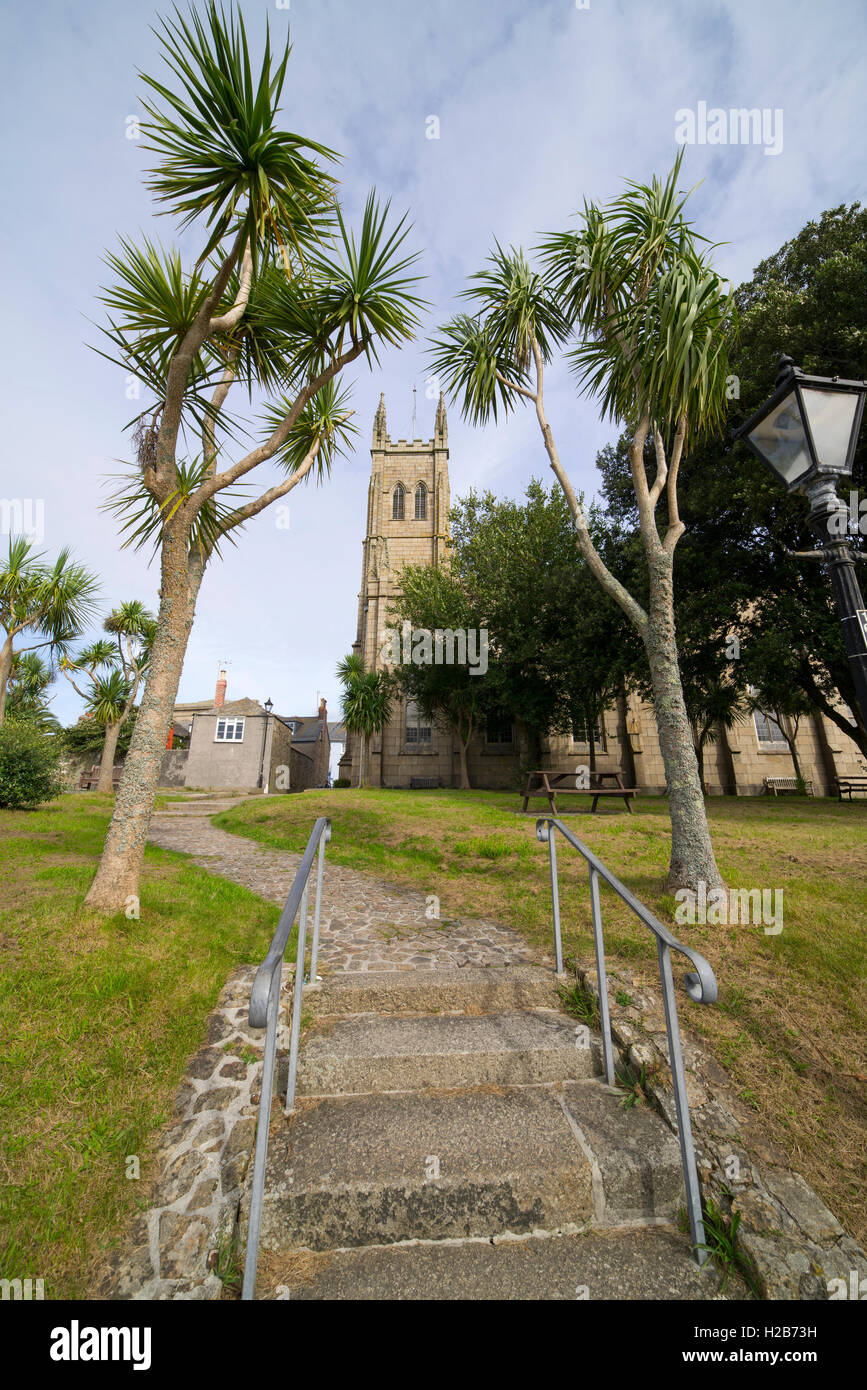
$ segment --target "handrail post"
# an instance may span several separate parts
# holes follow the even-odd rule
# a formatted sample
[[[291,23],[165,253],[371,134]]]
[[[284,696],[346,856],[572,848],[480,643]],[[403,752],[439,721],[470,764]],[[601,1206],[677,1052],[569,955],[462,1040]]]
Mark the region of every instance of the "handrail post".
[[[559,895],[558,876],[554,825],[548,822],[548,838],[552,901],[555,954],[555,968],[558,975],[563,974],[563,960]]]
[[[673,1079],[678,1132],[691,1236],[694,1252],[700,1266],[708,1259],[708,1251],[702,1248],[706,1243],[697,1170],[675,998],[670,951],[667,943],[658,938],[657,943],[659,966],[662,985],[670,1063]]]
[[[311,985],[315,985],[317,976],[318,951],[319,947],[321,906],[325,860],[325,845],[327,837],[324,833],[320,839],[318,850],[317,865],[317,876],[314,909],[314,915],[309,980]]]
[[[593,865],[589,865],[591,907],[597,975],[597,980],[605,1075],[607,1084],[613,1087],[615,1079],[610,1014],[607,986],[607,976],[602,925],[598,877],[597,871]]]
[[[291,1025],[290,1048],[285,1113],[288,1117],[294,1109],[302,1005],[304,970],[306,950],[306,928],[309,891],[309,875],[308,875],[301,900],[299,918],[295,971],[293,1007]]]
[[[258,1116],[249,1220],[241,1301],[253,1300],[257,1273],[259,1238],[264,1195],[264,1184],[273,1086],[279,1004],[282,981],[282,961],[274,969],[268,1005],[268,1015]]]

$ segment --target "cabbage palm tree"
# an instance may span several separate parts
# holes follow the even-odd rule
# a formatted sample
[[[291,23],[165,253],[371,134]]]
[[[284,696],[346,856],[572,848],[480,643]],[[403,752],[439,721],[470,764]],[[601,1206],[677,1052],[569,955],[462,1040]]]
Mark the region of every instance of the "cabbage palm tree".
[[[33,543],[21,536],[10,539],[7,555],[0,563],[0,701],[0,725],[5,715],[8,690],[16,660],[22,654],[46,647],[52,652],[63,652],[68,644],[78,636],[92,616],[98,584],[95,576],[78,563],[73,563],[69,549],[62,549],[53,564],[43,564],[43,555],[33,551]],[[19,647],[16,640],[25,634],[38,638],[31,646]]]
[[[226,13],[211,1],[201,11],[163,21],[157,37],[170,75],[164,80],[143,76],[151,97],[145,104],[144,147],[153,160],[146,180],[155,198],[183,230],[199,230],[199,258],[186,270],[178,254],[145,240],[138,247],[124,240],[108,261],[116,281],[103,295],[109,314],[107,356],[135,375],[150,399],[132,424],[135,459],[110,504],[120,518],[127,545],[153,544],[160,566],[160,607],[149,672],[100,865],[86,901],[101,910],[117,911],[136,893],[158,776],[202,578],[223,539],[235,540],[241,526],[307,478],[324,479],[351,434],[346,392],[339,384],[342,370],[357,358],[375,362],[379,344],[398,345],[412,336],[418,324],[413,256],[404,254],[405,218],[390,227],[389,211],[370,194],[357,232],[351,230],[337,201],[333,150],[280,127],[278,113],[290,49],[274,54],[267,33],[258,74],[252,63],[241,11]],[[226,399],[233,393],[267,400],[258,420],[230,415]],[[277,473],[266,485],[254,471],[271,462]],[[254,496],[240,499],[235,488],[254,482]]]
[[[8,689],[6,716],[10,721],[16,720],[34,725],[44,732],[60,732],[61,726],[49,707],[45,692],[55,678],[55,673],[47,662],[34,650],[15,654]]]
[[[106,617],[104,628],[109,637],[97,640],[74,658],[65,657],[61,663],[62,672],[85,701],[87,713],[105,730],[96,792],[107,794],[113,792],[113,768],[120,733],[130,716],[147,673],[156,632],[156,620],[139,599],[123,602]],[[83,673],[90,684],[82,691],[74,680],[74,674]],[[108,668],[100,675],[101,668]]]
[[[365,671],[362,656],[352,652],[337,665],[337,676],[343,686],[341,705],[341,717],[348,731],[360,735],[358,787],[368,787],[366,759],[366,744],[374,733],[381,733],[389,722],[392,691],[391,681],[385,672]]]
[[[733,316],[731,297],[699,247],[702,239],[682,217],[686,197],[677,191],[682,154],[667,180],[633,184],[606,208],[586,204],[578,229],[551,235],[539,246],[540,271],[533,269],[522,251],[496,246],[485,268],[471,278],[465,294],[476,312],[458,315],[441,328],[432,348],[434,369],[468,419],[479,424],[528,400],[534,408],[549,462],[568,502],[579,550],[599,583],[630,619],[643,641],[650,667],[656,721],[668,787],[672,831],[669,887],[720,886],[679,670],[674,617],[673,559],[683,528],[678,509],[677,478],[687,441],[720,425],[724,419],[727,370],[726,342]],[[630,432],[629,465],[639,516],[650,601],[646,609],[608,569],[592,540],[580,500],[562,462],[544,406],[544,372],[556,353],[575,338],[567,356],[581,390],[599,401],[604,414]],[[656,473],[650,479],[645,464],[645,442],[652,441]]]

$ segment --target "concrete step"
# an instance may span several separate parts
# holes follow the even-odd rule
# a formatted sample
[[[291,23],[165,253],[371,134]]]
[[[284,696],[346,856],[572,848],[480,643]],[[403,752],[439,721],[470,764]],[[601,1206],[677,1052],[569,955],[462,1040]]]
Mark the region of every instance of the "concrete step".
[[[342,1095],[367,1092],[404,1091],[485,1085],[513,1086],[582,1079],[602,1072],[599,1040],[573,1024],[561,1013],[549,1010],[474,1015],[445,1015],[416,1017],[360,1016],[327,1020],[328,1033],[308,1035],[300,1060],[298,1095]]]
[[[258,1298],[289,1297],[294,1301],[331,1300],[524,1300],[692,1300],[742,1299],[750,1296],[736,1277],[721,1290],[722,1279],[711,1262],[700,1268],[692,1257],[686,1238],[669,1229],[657,1228],[639,1230],[532,1237],[521,1240],[452,1242],[364,1248],[317,1255],[295,1251],[290,1258],[263,1259],[257,1290]]]
[[[305,1002],[319,1014],[408,1013],[469,1012],[477,1014],[539,1008],[557,1008],[557,976],[550,970],[536,966],[468,967],[428,970],[341,973],[325,977],[321,984],[305,993]]]
[[[681,1195],[680,1157],[676,1140],[657,1115],[642,1106],[626,1111],[604,1085],[592,1080],[548,1086],[353,1096],[301,1101],[292,1120],[275,1120],[270,1137],[262,1226],[262,1248],[276,1250],[300,1246],[318,1250],[407,1241],[566,1230],[674,1218]]]

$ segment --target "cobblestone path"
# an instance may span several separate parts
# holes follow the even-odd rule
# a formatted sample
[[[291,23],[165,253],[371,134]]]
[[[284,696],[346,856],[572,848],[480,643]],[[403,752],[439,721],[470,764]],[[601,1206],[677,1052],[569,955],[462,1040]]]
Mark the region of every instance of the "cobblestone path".
[[[427,920],[425,894],[389,885],[371,875],[330,863],[326,849],[319,959],[330,971],[390,971],[430,970],[475,965],[497,967],[540,962],[541,958],[515,933],[487,919]],[[210,797],[171,804],[154,812],[149,838],[156,846],[189,854],[197,864],[246,887],[270,901],[284,904],[302,855],[263,847],[248,838],[228,833],[211,824],[210,817],[246,799]]]

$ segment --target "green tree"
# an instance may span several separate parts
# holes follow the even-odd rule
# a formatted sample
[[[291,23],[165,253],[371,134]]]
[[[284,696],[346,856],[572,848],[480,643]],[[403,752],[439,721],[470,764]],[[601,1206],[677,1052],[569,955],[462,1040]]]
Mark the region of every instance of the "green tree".
[[[368,785],[366,746],[373,734],[383,732],[389,721],[393,690],[391,681],[386,672],[365,671],[362,657],[356,653],[348,654],[337,666],[337,676],[343,688],[341,714],[342,720],[349,732],[360,735],[358,786],[365,789]]]
[[[23,537],[10,538],[6,559],[0,565],[0,627],[3,635],[0,644],[0,726],[5,716],[9,685],[17,658],[47,646],[52,652],[60,652],[81,633],[93,614],[98,585],[94,575],[72,560],[70,551],[64,547],[53,564],[43,564],[43,556],[34,552],[32,543]],[[25,647],[15,645],[23,635],[39,639]]]
[[[20,722],[9,717],[0,728],[0,807],[8,809],[29,809],[54,798],[62,791],[59,770],[60,741],[57,736],[44,732],[31,721]]]
[[[54,671],[35,650],[14,654],[5,716],[11,720],[33,724],[42,731],[56,733],[60,731],[59,722],[51,711],[45,693],[55,678]]]
[[[192,268],[185,271],[179,255],[145,241],[139,248],[125,241],[109,261],[117,282],[105,293],[112,358],[139,379],[151,400],[135,422],[136,461],[114,500],[130,544],[154,543],[160,563],[160,607],[148,678],[98,872],[87,896],[88,905],[115,912],[136,892],[159,771],[202,577],[221,541],[312,474],[323,478],[350,435],[348,399],[338,383],[343,368],[358,358],[375,361],[378,344],[398,345],[411,337],[417,325],[413,256],[404,255],[405,219],[389,230],[389,215],[371,194],[357,234],[349,228],[335,196],[334,152],[310,139],[281,129],[277,118],[291,47],[274,54],[267,35],[258,75],[252,66],[243,18],[236,8],[227,16],[211,1],[203,11],[163,21],[157,35],[169,73],[167,81],[142,75],[152,99],[145,103],[144,148],[154,157],[147,180],[156,201],[186,229],[200,229],[199,252]],[[244,429],[256,434],[256,422],[244,424],[228,413],[227,399],[232,392],[263,393],[267,401],[254,447],[225,457]],[[244,502],[233,490],[273,459],[283,478]],[[199,437],[202,449],[193,457],[180,453],[182,440]]]
[[[484,422],[528,399],[533,404],[549,462],[568,502],[579,550],[595,578],[625,612],[644,645],[650,669],[655,715],[667,780],[672,831],[669,888],[722,885],[713,850],[678,664],[674,614],[674,550],[684,530],[678,506],[678,477],[687,441],[720,426],[725,414],[727,338],[734,314],[730,297],[682,212],[686,198],[676,190],[682,155],[666,181],[632,185],[607,208],[587,204],[578,230],[551,235],[539,248],[544,275],[532,269],[522,251],[495,249],[484,270],[472,277],[465,294],[477,307],[475,318],[462,313],[443,327],[433,346],[434,369],[470,420]],[[561,461],[544,405],[544,368],[573,334],[579,339],[568,355],[581,388],[599,400],[605,413],[630,431],[629,462],[639,519],[648,596],[646,608],[609,569],[594,543],[581,502]],[[652,442],[654,461],[652,481],[646,465],[645,443]],[[660,499],[665,499],[665,524],[660,532],[656,513]]]

